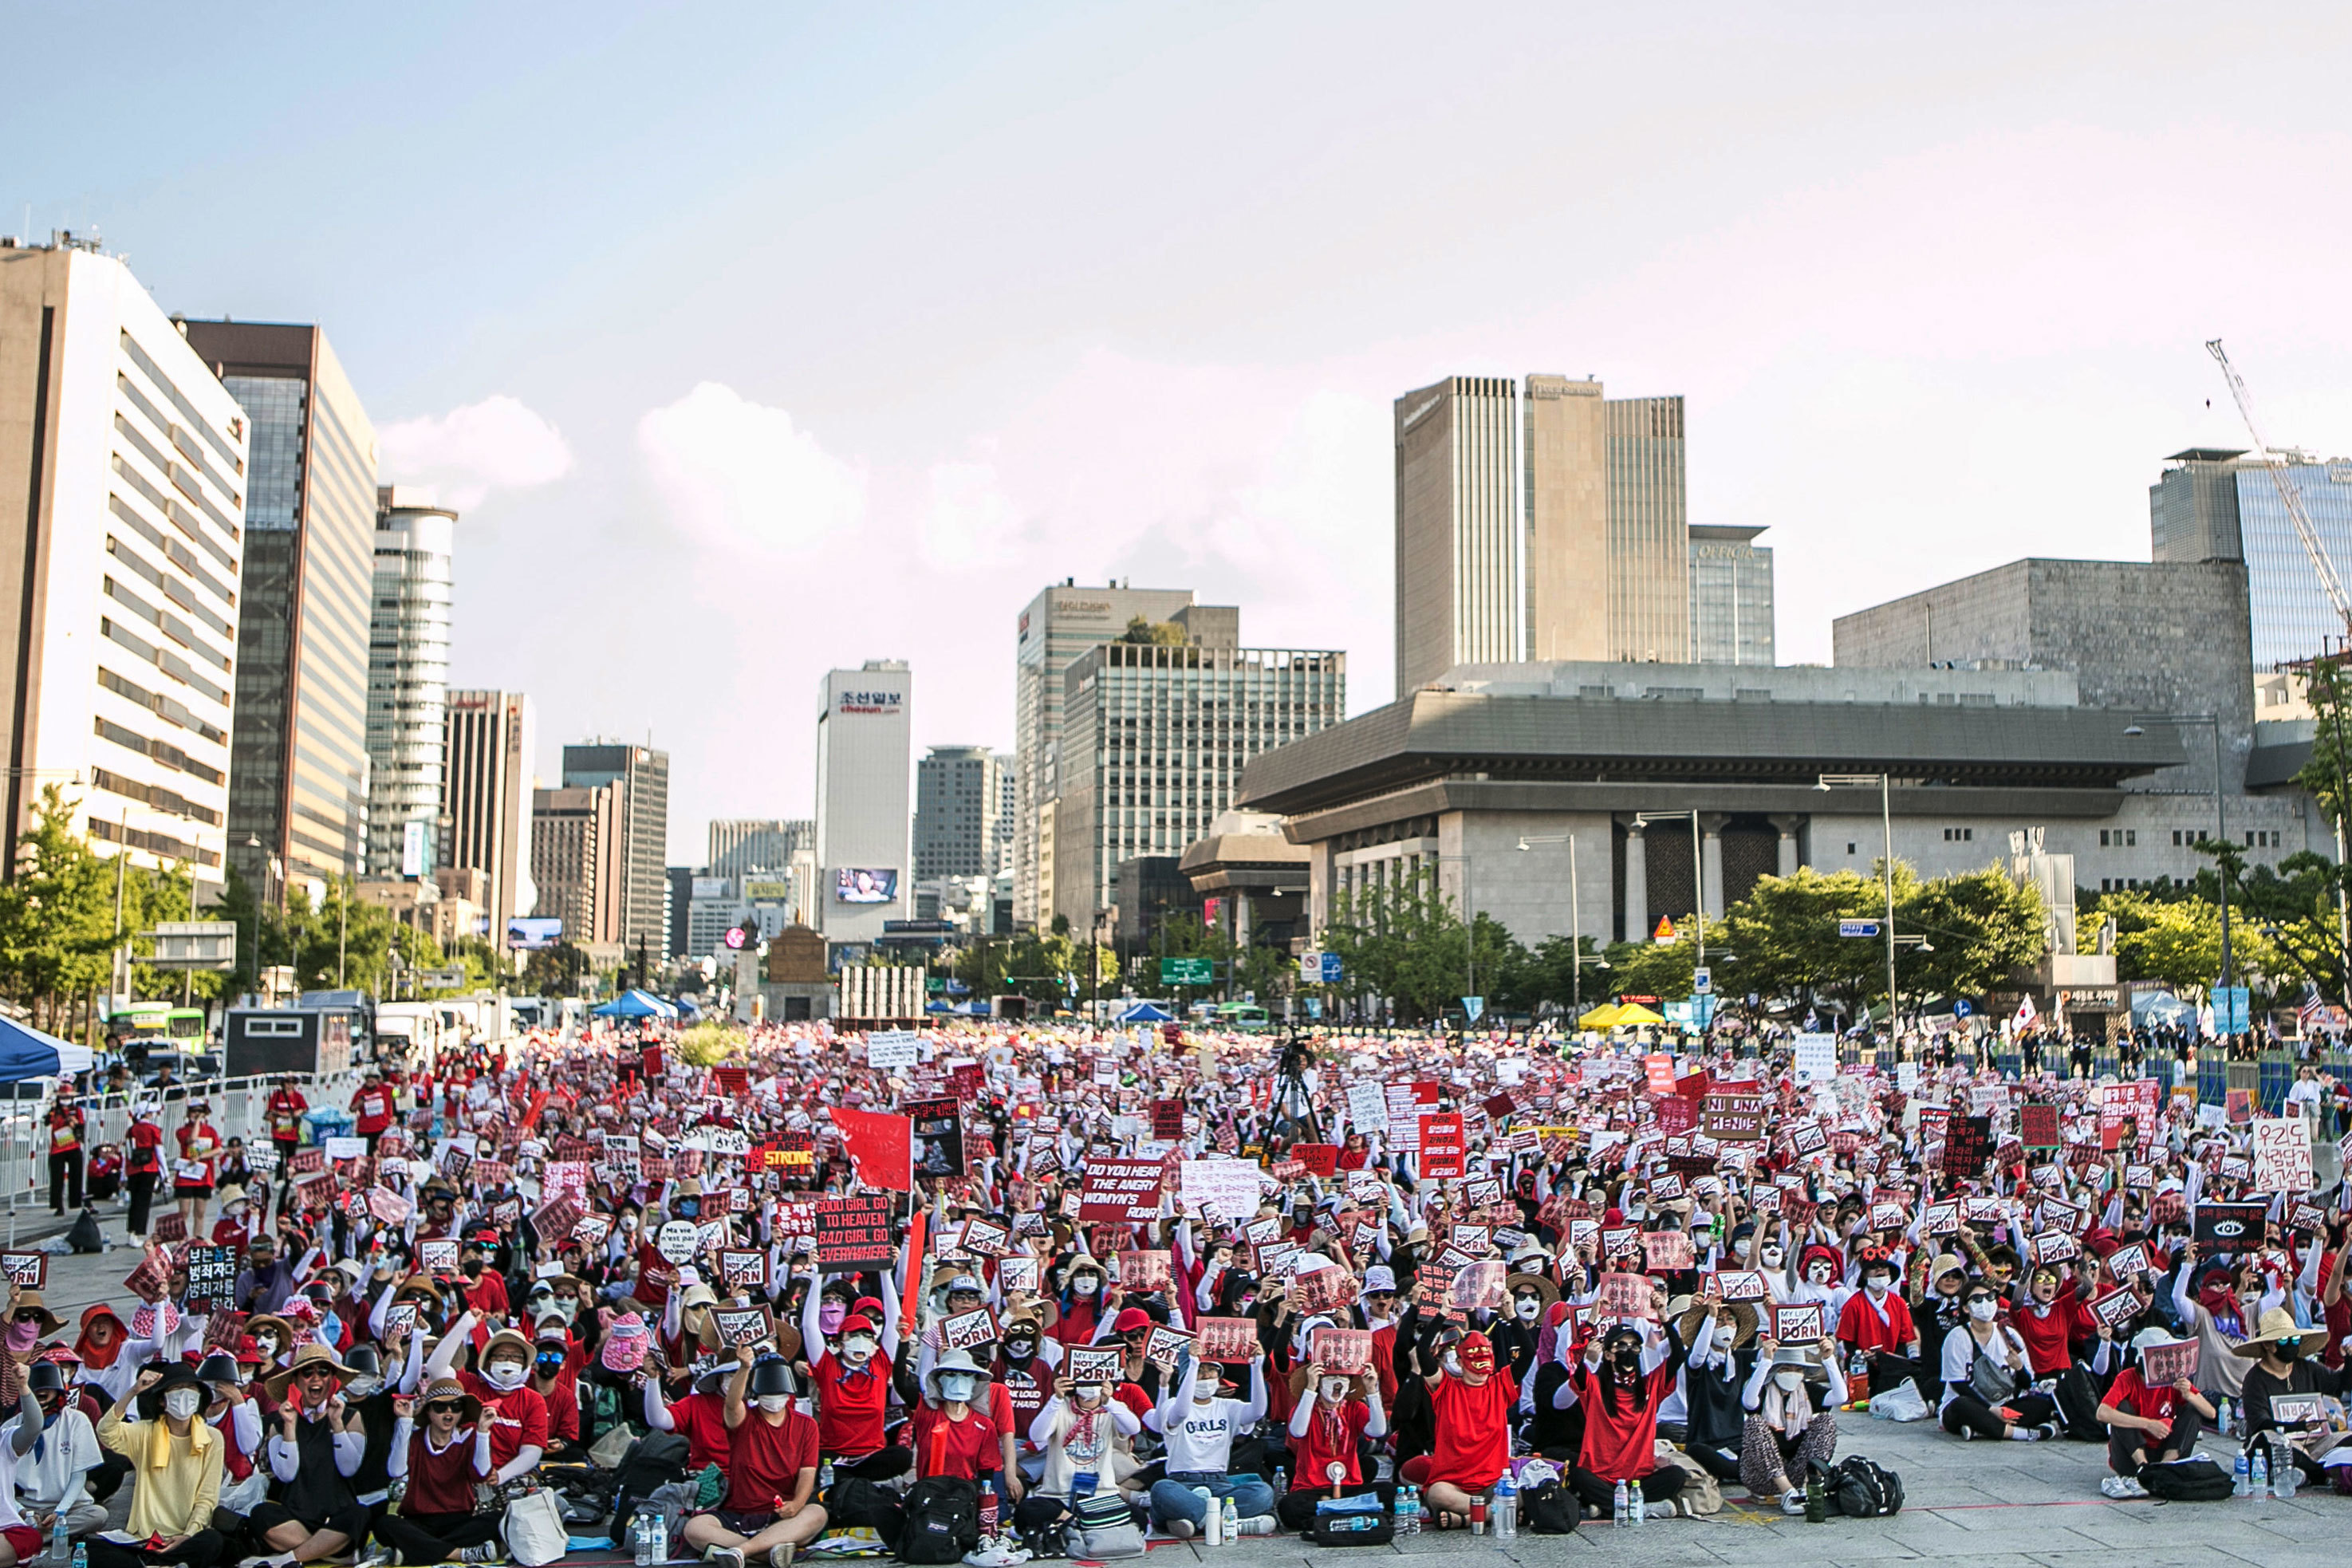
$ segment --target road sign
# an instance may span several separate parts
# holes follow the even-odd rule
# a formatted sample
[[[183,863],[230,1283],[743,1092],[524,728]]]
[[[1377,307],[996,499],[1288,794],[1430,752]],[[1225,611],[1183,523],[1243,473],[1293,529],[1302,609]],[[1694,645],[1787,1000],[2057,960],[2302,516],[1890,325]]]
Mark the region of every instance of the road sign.
[[[2216,1030],[2224,1034],[2246,1033],[2250,1027],[2250,989],[2243,986],[2222,986],[2214,988],[2212,997]]]
[[[1485,997],[1473,995],[1461,998],[1466,1021],[1475,1024],[1483,1015],[1485,1005]]]
[[[1693,987],[1695,995],[1704,996],[1712,994],[1711,971],[1705,967],[1695,968]]]
[[[1965,999],[1954,999],[1952,1005],[1953,1013],[1956,1017],[1967,1017],[1972,1016],[1974,1010],[1972,1003]]]
[[[1871,938],[1878,936],[1881,931],[1881,922],[1874,920],[1840,920],[1838,935],[1842,938]]]
[[[141,933],[153,942],[153,956],[139,961],[153,967],[171,969],[231,970],[236,966],[239,928],[235,922],[224,921],[159,922],[152,931]]]
[[[1327,952],[1320,955],[1320,978],[1324,984],[1340,984],[1344,978],[1344,967],[1341,955]]]
[[[1160,959],[1160,980],[1163,984],[1185,984],[1206,985],[1213,983],[1213,962],[1206,957],[1164,958]]]
[[[1318,983],[1321,978],[1321,953],[1309,952],[1301,954],[1298,961],[1300,980],[1304,983]]]
[[[467,984],[467,970],[462,965],[446,969],[416,972],[414,977],[416,986],[425,989],[461,989]]]

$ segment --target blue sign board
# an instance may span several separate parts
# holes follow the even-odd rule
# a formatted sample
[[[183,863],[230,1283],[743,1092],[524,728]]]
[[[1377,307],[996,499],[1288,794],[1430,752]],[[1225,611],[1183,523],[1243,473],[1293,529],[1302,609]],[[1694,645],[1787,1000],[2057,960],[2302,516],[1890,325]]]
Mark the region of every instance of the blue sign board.
[[[1882,923],[1874,920],[1840,920],[1838,935],[1842,938],[1867,938],[1879,936]]]

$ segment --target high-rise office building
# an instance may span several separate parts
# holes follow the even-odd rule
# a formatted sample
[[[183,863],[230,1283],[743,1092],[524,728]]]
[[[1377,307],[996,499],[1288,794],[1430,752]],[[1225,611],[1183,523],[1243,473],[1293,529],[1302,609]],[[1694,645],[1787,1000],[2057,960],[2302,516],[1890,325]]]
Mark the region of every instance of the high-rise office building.
[[[1018,757],[1016,752],[999,752],[994,754],[994,776],[997,793],[994,807],[996,819],[992,833],[995,860],[990,874],[1009,879],[1013,865],[1013,849],[1019,799]]]
[[[263,897],[282,903],[290,889],[319,896],[331,882],[364,870],[370,772],[367,743],[372,581],[378,489],[376,433],[322,331],[313,325],[192,321],[184,323],[187,340],[253,421],[247,543],[239,614],[227,842],[230,862]]]
[[[2253,668],[2265,671],[2320,654],[2346,636],[2346,626],[2326,596],[2267,463],[2258,457],[2229,449],[2193,448],[2172,455],[2169,467],[2150,489],[2152,559],[2158,563],[2244,562],[2252,623],[2251,650]],[[2338,574],[2352,574],[2352,461],[2286,451],[2289,478]]]
[[[1531,374],[1523,387],[1507,378],[1456,377],[1406,394],[1394,403],[1396,670],[1401,695],[1459,664],[1568,658],[1681,661],[1688,646],[1688,564],[1681,398],[1604,399],[1599,382]]]
[[[997,866],[997,834],[1002,805],[998,756],[984,746],[935,746],[918,763],[913,857],[917,879],[993,875]]]
[[[1231,805],[1243,766],[1254,756],[1340,722],[1345,712],[1345,655],[1339,651],[1241,648],[1236,610],[1202,605],[1177,612],[1176,625],[1189,635],[1184,643],[1122,639],[1087,650],[1067,668],[1060,791],[1052,805],[1055,856],[1053,908],[1082,936],[1112,904],[1118,865],[1137,857],[1179,857]]]
[[[789,865],[794,852],[812,846],[815,826],[811,819],[720,819],[709,822],[706,876],[740,877],[754,869],[781,871]]]
[[[817,721],[814,864],[817,925],[830,942],[868,942],[883,934],[884,921],[907,918],[912,906],[910,840],[911,673],[904,660],[867,660],[860,668],[830,670],[822,680]]]
[[[1720,525],[1693,525],[1688,529],[1691,661],[1771,667],[1776,663],[1774,619],[1772,549],[1752,543],[1765,528]]]
[[[430,877],[441,837],[455,513],[399,487],[379,487],[371,614],[367,739],[370,765],[369,874],[377,879]]]
[[[530,853],[538,916],[561,919],[562,940],[580,947],[603,946],[617,960],[625,946],[633,958],[634,943],[625,942],[624,917],[629,867],[625,853],[626,791],[620,782],[534,790]]]
[[[538,899],[532,878],[532,770],[536,742],[534,711],[527,695],[518,692],[460,689],[446,692],[441,795],[444,832],[439,852],[443,864],[481,871],[486,883],[486,906],[495,940],[502,945],[509,920],[532,912]]]
[[[239,585],[246,558],[249,417],[121,261],[62,235],[47,247],[0,247],[0,494],[9,499],[0,512],[0,678],[11,711],[5,850],[0,850],[0,878],[14,874],[18,839],[47,784],[77,802],[71,826],[106,852],[127,847],[135,865],[185,864],[207,900],[222,880],[226,856]]]
[[[620,897],[617,917],[620,940],[633,962],[641,952],[648,960],[667,954],[669,906],[666,849],[668,756],[664,751],[616,742],[594,742],[562,748],[562,783],[565,789],[617,785],[621,792],[618,810]]]
[[[1051,881],[1051,858],[1041,850],[1047,805],[1055,795],[1056,750],[1062,729],[1063,672],[1080,653],[1122,636],[1135,618],[1161,624],[1193,601],[1191,590],[1135,590],[1124,583],[1085,588],[1067,579],[1041,592],[1020,615],[1016,639],[1014,816],[1010,838],[1015,921],[1041,924],[1050,917],[1052,898],[1041,896],[1041,880]]]
[[[689,929],[694,888],[698,874],[695,868],[673,865],[666,868],[669,941],[668,955],[676,959],[688,954],[687,934]]]

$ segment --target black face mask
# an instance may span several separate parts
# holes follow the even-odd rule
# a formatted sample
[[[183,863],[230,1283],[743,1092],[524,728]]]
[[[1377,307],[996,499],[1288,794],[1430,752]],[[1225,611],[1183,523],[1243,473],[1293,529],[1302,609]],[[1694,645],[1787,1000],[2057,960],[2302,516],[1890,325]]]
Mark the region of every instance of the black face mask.
[[[2294,1361],[2302,1354],[2302,1344],[2299,1338],[2283,1338],[2273,1343],[2274,1354],[2283,1361]]]
[[[1034,1355],[1036,1346],[1034,1341],[1011,1340],[1006,1342],[1005,1350],[1010,1358],[1020,1361],[1026,1361]]]
[[[462,1271],[469,1278],[478,1278],[484,1270],[484,1260],[478,1258],[466,1260],[462,1266]]]

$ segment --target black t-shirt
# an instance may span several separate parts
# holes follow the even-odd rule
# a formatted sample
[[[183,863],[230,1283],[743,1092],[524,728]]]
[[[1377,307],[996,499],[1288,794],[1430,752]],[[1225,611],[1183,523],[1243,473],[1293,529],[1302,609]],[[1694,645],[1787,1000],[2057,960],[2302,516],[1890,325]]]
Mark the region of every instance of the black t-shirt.
[[[2284,1379],[2275,1375],[2259,1362],[2250,1368],[2243,1381],[2242,1402],[2249,1434],[2272,1429],[2271,1399],[2275,1394],[2323,1394],[2342,1397],[2347,1383],[2347,1370],[2332,1369],[2306,1358],[2300,1358],[2292,1363]]]

